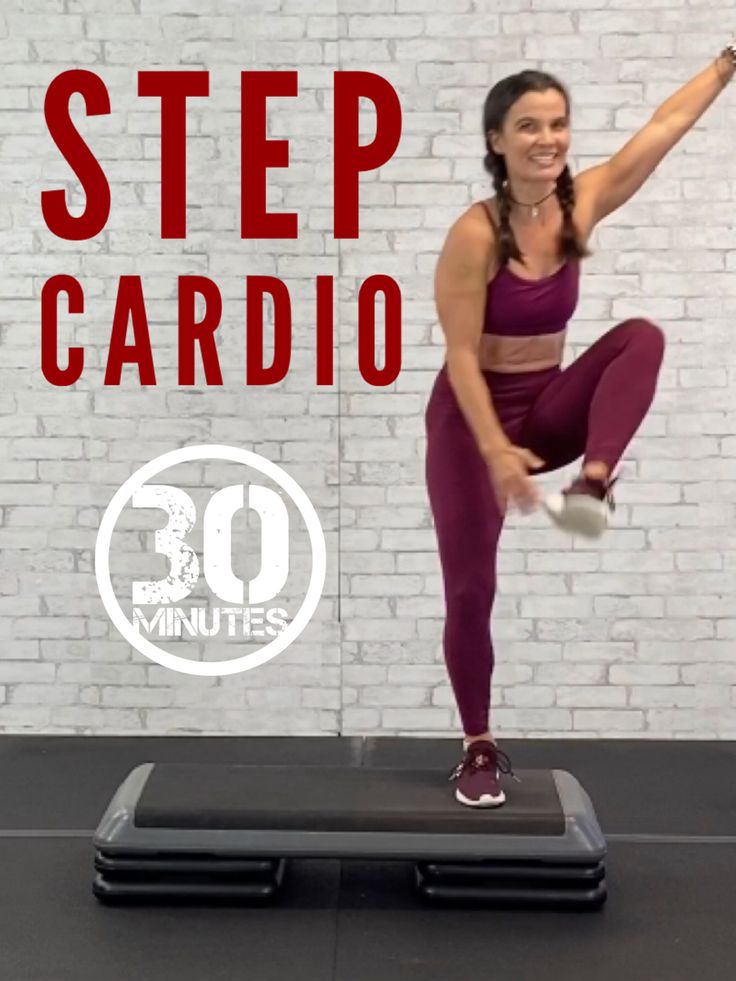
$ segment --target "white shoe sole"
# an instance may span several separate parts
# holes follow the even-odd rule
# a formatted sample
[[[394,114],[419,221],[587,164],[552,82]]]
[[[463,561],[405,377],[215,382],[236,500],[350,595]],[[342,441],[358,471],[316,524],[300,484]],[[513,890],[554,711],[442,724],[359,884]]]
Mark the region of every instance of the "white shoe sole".
[[[483,794],[479,800],[471,800],[466,797],[457,789],[454,795],[458,801],[468,806],[483,807],[494,807],[499,806],[505,802],[506,799],[504,791],[500,791],[499,795],[495,797],[490,794]]]
[[[556,526],[563,530],[589,538],[599,538],[608,527],[608,504],[604,501],[600,501],[588,495],[582,494],[565,495],[558,493],[547,495],[542,502],[542,506]]]

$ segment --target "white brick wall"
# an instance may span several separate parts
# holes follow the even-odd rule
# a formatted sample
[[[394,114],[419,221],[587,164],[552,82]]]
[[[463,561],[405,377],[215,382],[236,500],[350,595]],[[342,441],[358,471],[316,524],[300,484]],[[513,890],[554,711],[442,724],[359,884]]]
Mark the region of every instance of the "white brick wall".
[[[441,14],[429,0],[7,0],[0,14],[0,180],[0,244],[3,254],[0,385],[0,731],[99,732],[458,734],[459,719],[442,658],[442,583],[424,483],[424,407],[444,349],[432,299],[432,273],[446,230],[462,209],[489,192],[479,131],[483,99],[495,80],[526,67],[543,67],[567,83],[573,98],[572,172],[599,162],[617,150],[667,96],[702,68],[728,39],[714,26],[710,2],[616,0],[450,0]],[[497,656],[492,725],[500,736],[736,738],[736,390],[732,357],[736,312],[736,233],[733,226],[733,88],[718,99],[631,202],[603,222],[594,233],[566,361],[621,319],[646,315],[668,334],[666,359],[652,412],[627,452],[613,528],[600,543],[573,542],[548,527],[541,515],[511,517],[503,533],[493,625]],[[114,491],[138,465],[171,448],[198,442],[228,442],[258,451],[286,468],[309,492],[327,532],[328,572],[325,594],[312,624],[283,655],[253,671],[216,680],[175,674],[133,652],[111,625],[99,599],[92,566],[97,525]],[[112,207],[107,229],[90,242],[61,242],[46,229],[39,206],[40,190],[66,186],[81,207],[82,193],[46,131],[42,108],[48,82],[70,66],[95,70],[108,86],[113,113],[78,123],[111,180]],[[332,240],[332,74],[337,69],[378,71],[397,88],[403,109],[402,140],[392,161],[362,180],[360,240]],[[299,69],[299,96],[269,103],[269,136],[290,138],[289,169],[269,171],[270,210],[299,212],[299,240],[255,243],[239,240],[239,71]],[[187,154],[188,234],[186,241],[160,241],[159,102],[136,96],[138,69],[208,69],[211,96],[189,101]],[[243,275],[275,274],[289,285],[295,327],[291,371],[283,385],[255,391],[243,387]],[[223,316],[218,341],[224,386],[177,387],[175,342],[176,276],[207,274],[223,292]],[[403,294],[403,371],[390,389],[370,389],[356,371],[356,296],[361,279],[378,272],[395,276]],[[58,272],[75,274],[84,285],[86,313],[61,327],[61,339],[86,346],[86,371],[75,387],[54,390],[39,372],[39,297],[44,281]],[[118,389],[102,385],[118,276],[141,274],[151,327],[158,385],[143,389],[129,367]],[[314,276],[335,275],[341,392],[314,386]],[[119,570],[134,572],[141,553],[138,531],[122,528]],[[218,473],[192,465],[179,471],[197,487]],[[557,487],[567,473],[540,477],[542,487]],[[364,140],[375,132],[367,110],[360,124]],[[726,0],[721,25],[736,7]]]

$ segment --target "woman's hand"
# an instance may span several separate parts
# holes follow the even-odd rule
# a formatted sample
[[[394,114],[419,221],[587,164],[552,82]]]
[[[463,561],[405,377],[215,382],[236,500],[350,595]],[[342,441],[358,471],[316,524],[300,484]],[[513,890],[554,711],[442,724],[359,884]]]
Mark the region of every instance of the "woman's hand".
[[[535,509],[539,502],[541,496],[537,488],[528,475],[528,468],[537,469],[546,463],[526,448],[510,444],[495,451],[486,458],[493,488],[503,514],[506,510],[508,503],[518,506],[522,513],[528,513]]]

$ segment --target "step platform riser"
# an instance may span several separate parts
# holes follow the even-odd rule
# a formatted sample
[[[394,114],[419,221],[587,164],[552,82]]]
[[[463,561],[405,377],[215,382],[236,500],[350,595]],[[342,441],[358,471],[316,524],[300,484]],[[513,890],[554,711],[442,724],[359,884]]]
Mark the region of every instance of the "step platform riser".
[[[173,902],[255,904],[274,903],[281,895],[289,859],[300,857],[413,861],[416,898],[430,905],[584,909],[600,909],[606,899],[605,866],[606,844],[587,794],[572,775],[563,770],[519,772],[522,784],[509,786],[505,806],[482,814],[447,798],[447,789],[436,772],[362,768],[162,764],[146,763],[132,771],[115,794],[94,836],[95,860],[94,896],[108,904]]]

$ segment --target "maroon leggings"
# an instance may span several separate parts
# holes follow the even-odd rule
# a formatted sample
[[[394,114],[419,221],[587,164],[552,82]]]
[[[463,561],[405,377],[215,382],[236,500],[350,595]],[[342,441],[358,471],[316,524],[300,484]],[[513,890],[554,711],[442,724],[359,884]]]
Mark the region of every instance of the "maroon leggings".
[[[450,385],[445,364],[437,375],[426,410],[426,481],[437,536],[444,587],[446,614],[443,638],[445,660],[465,734],[477,735],[489,729],[490,685],[495,659],[490,633],[490,617],[496,589],[496,552],[504,517],[493,493],[489,472]],[[644,418],[654,396],[665,345],[662,329],[644,319],[631,319],[621,323],[602,336],[568,367],[521,373],[483,372],[502,428],[513,444],[528,448],[547,462],[531,474],[540,474],[561,468],[583,456],[583,461],[604,460],[611,473]]]

